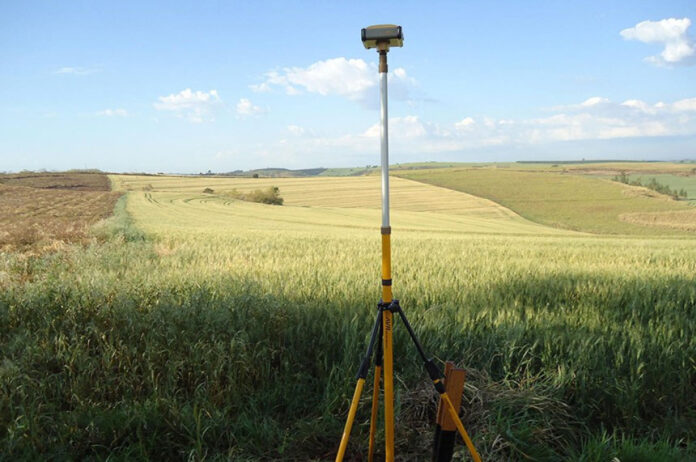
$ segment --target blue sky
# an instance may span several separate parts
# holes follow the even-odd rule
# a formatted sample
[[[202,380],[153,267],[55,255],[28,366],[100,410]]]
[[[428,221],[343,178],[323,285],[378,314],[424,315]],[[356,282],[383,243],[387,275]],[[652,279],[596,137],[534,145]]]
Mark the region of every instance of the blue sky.
[[[394,23],[404,26],[405,48],[390,51],[391,161],[486,161],[623,158],[628,159],[696,159],[696,19],[696,1],[647,2],[284,2],[2,2],[0,13],[0,170],[94,168],[112,171],[193,172],[275,167],[300,168],[376,164],[379,158],[376,53],[362,48],[359,29],[371,24]]]

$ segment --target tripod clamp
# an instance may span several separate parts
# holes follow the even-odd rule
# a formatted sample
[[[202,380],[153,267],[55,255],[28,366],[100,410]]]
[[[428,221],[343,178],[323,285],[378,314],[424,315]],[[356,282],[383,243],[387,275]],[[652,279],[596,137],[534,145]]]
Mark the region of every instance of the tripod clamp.
[[[388,303],[382,302],[377,305],[380,313],[386,310],[399,315],[407,330],[420,356],[424,363],[424,367],[430,378],[431,379],[436,390],[440,395],[446,392],[443,380],[444,376],[432,358],[428,358],[419,341],[397,299],[395,299]]]

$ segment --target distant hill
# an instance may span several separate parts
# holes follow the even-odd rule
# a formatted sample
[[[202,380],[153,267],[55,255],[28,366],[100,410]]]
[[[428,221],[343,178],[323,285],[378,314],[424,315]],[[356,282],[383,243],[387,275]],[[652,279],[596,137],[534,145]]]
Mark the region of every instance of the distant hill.
[[[585,175],[585,169],[577,171],[555,171],[551,168],[532,169],[494,168],[468,168],[425,169],[393,172],[397,176],[463,192],[491,200],[512,210],[528,220],[553,227],[600,234],[681,234],[696,230],[695,210],[684,201],[678,201],[646,188],[627,185],[614,181],[608,175],[596,176],[597,166],[591,170],[595,175]],[[684,182],[691,178],[680,177]],[[616,164],[608,164],[613,170]],[[689,186],[680,183],[682,188]],[[635,164],[639,167],[645,164]],[[674,167],[670,164],[664,167]]]
[[[592,169],[593,172],[598,171],[604,174],[615,174],[622,171],[628,172],[649,170],[655,173],[662,172],[691,172],[696,161],[681,161],[675,162],[653,161],[622,161],[605,159],[605,160],[528,161],[504,162],[441,162],[433,161],[402,163],[391,164],[389,169],[393,172],[415,170],[452,168],[468,168],[475,169],[486,168],[536,170],[547,170],[560,169],[578,171]],[[295,178],[321,176],[338,177],[370,175],[379,173],[380,165],[368,165],[359,167],[291,169],[273,167],[248,170],[237,170],[226,172],[209,172],[198,174],[204,176],[243,177],[278,178]]]
[[[239,170],[219,174],[210,172],[206,175],[244,177],[253,177],[255,174],[262,178],[290,178],[320,176],[358,176],[370,174],[379,168],[376,166],[368,166],[364,167],[340,168],[322,168],[298,169],[274,168],[267,168],[248,170],[247,171]]]

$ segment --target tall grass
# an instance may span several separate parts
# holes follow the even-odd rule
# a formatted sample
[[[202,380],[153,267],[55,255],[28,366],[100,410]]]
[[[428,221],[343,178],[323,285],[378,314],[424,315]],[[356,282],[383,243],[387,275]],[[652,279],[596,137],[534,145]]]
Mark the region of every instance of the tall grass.
[[[368,337],[379,292],[379,238],[377,230],[287,221],[290,208],[228,203],[235,213],[220,215],[218,204],[192,222],[183,200],[162,219],[155,193],[140,193],[119,204],[115,218],[101,227],[102,243],[25,261],[13,254],[2,254],[0,308],[0,453],[11,459],[57,458],[291,460],[330,460],[336,448],[354,383],[353,377]],[[434,233],[394,230],[394,289],[425,347],[439,359],[453,359],[470,371],[462,414],[476,444],[488,460],[601,460],[601,451],[628,460],[676,460],[693,457],[696,426],[696,248],[690,240]],[[403,327],[395,324],[398,452],[415,460],[426,459],[435,400]],[[369,410],[364,399],[349,450],[354,457],[365,450]],[[276,227],[255,226],[252,208],[270,219],[281,218]]]

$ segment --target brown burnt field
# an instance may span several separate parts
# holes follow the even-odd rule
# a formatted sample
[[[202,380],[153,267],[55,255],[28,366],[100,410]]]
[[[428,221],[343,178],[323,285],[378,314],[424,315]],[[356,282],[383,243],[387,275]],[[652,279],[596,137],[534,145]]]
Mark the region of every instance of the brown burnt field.
[[[63,243],[86,241],[88,228],[96,222],[110,215],[120,194],[110,191],[110,183],[106,175],[99,173],[67,172],[69,173],[25,173],[0,175],[0,251],[45,251]]]

